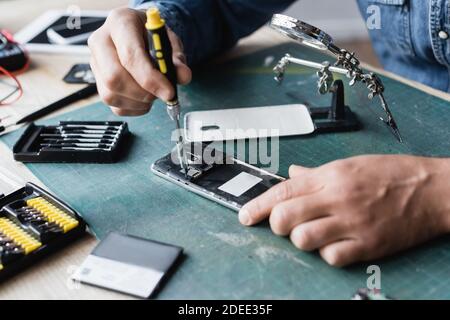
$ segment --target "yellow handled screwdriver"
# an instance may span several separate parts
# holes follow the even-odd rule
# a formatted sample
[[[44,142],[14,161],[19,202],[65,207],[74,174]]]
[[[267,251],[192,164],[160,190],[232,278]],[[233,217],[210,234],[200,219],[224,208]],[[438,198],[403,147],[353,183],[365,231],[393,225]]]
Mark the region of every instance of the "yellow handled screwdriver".
[[[176,124],[176,128],[178,135],[178,139],[176,144],[179,162],[182,169],[186,177],[188,172],[188,164],[184,150],[184,141],[180,125],[180,106],[177,91],[177,76],[176,69],[173,62],[172,57],[173,50],[169,39],[165,25],[165,21],[161,18],[159,10],[155,7],[154,7],[147,10],[147,21],[145,26],[148,31],[148,41],[150,50],[150,54],[154,64],[164,76],[165,75],[174,88],[175,92],[175,96],[171,100],[166,102],[167,110],[170,117]]]

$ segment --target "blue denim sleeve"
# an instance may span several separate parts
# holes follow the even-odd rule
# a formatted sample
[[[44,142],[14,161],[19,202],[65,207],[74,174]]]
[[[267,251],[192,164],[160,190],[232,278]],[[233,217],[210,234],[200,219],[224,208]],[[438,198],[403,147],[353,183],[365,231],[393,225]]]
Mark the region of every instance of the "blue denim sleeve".
[[[153,1],[133,0],[130,5],[134,7],[155,5],[160,8],[162,15],[171,29],[181,38],[189,64],[195,64],[207,58],[215,55],[233,46],[239,39],[248,35],[268,21],[273,13],[281,11],[296,1],[293,0],[171,0],[161,0]]]

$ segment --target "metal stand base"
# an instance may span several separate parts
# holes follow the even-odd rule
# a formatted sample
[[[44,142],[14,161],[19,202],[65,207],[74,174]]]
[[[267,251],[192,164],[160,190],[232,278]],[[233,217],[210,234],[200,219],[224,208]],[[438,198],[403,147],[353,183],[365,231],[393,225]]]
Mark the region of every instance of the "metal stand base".
[[[342,80],[337,80],[333,83],[333,87],[329,90],[332,92],[332,101],[330,107],[310,107],[309,110],[315,126],[315,132],[320,133],[355,131],[359,130],[361,126],[356,116],[349,107],[345,105],[344,85]]]

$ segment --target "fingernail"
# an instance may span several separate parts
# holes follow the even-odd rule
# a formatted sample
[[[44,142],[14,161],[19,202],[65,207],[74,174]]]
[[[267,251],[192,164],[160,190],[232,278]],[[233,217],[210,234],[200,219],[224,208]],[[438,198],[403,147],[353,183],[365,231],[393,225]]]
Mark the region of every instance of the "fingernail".
[[[172,95],[171,91],[168,89],[161,89],[161,99],[165,100],[163,101],[168,101],[173,98]]]
[[[187,64],[187,60],[185,55],[182,53],[181,53],[177,55],[177,57],[183,64]]]
[[[244,208],[242,208],[239,212],[239,220],[241,224],[246,225],[246,226],[250,224],[250,216],[248,210]]]
[[[172,94],[170,89],[164,86],[162,87],[158,87],[160,88],[156,89],[155,94],[158,98],[165,101],[168,101],[173,98],[171,96]]]

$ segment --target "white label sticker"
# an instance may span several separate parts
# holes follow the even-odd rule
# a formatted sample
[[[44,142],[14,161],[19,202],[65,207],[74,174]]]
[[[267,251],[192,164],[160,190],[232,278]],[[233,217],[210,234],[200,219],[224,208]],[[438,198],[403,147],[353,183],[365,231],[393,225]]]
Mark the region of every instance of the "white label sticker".
[[[145,268],[138,266],[124,263],[92,255],[89,255],[77,271],[72,275],[72,279],[77,281],[115,290],[144,298],[148,298],[163,276],[162,272]]]
[[[219,187],[218,189],[222,191],[226,192],[236,197],[239,197],[247,191],[249,190],[257,184],[263,180],[258,177],[249,174],[245,172],[242,172],[235,177]]]

